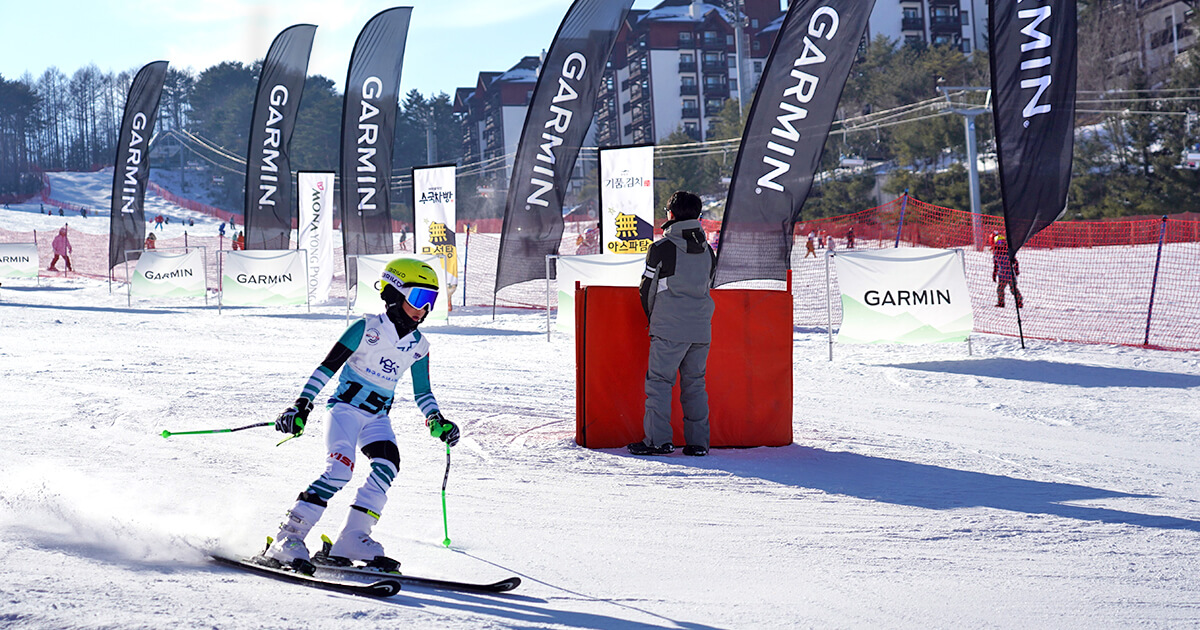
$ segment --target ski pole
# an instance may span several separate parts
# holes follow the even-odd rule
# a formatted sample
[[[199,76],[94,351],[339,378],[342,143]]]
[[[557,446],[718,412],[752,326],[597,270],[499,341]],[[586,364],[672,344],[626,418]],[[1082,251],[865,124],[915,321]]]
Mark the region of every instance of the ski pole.
[[[174,432],[167,430],[163,430],[161,434],[163,438],[168,438],[177,435],[204,434],[212,434],[234,432],[248,429],[274,425],[274,422],[264,422],[233,428]]]
[[[450,445],[446,443],[446,450],[447,462],[442,487],[442,500],[443,516],[444,532],[445,536],[443,541],[443,545],[448,548],[451,543],[448,533],[448,522],[446,506],[446,490],[450,468]]]

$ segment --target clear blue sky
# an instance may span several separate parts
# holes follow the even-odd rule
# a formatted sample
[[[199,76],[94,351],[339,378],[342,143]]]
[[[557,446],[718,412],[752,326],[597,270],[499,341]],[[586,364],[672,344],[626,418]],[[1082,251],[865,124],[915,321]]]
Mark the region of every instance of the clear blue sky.
[[[300,22],[318,25],[308,72],[329,77],[342,89],[352,47],[361,28],[375,13],[396,6],[414,6],[407,43],[401,91],[416,89],[427,95],[473,85],[480,71],[507,70],[524,55],[538,54],[548,46],[572,1],[568,0],[418,0],[394,2],[375,0],[57,0],[46,1],[4,0],[0,25],[0,74],[12,81],[28,71],[36,78],[51,65],[68,75],[92,62],[105,71],[135,70],[148,62],[165,59],[174,67],[200,71],[222,61],[250,62],[264,57],[273,38],[286,27]],[[638,0],[634,8],[649,8],[658,2]]]

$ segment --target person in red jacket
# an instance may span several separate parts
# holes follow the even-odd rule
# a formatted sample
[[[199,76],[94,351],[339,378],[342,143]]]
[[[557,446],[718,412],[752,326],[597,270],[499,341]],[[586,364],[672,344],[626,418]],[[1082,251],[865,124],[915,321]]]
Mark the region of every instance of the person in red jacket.
[[[996,235],[993,245],[993,280],[998,283],[997,291],[998,299],[995,306],[1003,308],[1005,304],[1005,287],[1010,286],[1015,300],[1017,308],[1023,308],[1023,298],[1017,287],[1015,276],[1019,274],[1019,265],[1014,256],[1010,257],[1007,241],[1005,235]]]
[[[58,235],[52,240],[52,246],[54,253],[49,269],[57,272],[56,265],[60,256],[64,259],[67,271],[73,271],[72,264],[69,256],[72,252],[73,248],[67,236],[68,231],[66,226],[60,228]]]

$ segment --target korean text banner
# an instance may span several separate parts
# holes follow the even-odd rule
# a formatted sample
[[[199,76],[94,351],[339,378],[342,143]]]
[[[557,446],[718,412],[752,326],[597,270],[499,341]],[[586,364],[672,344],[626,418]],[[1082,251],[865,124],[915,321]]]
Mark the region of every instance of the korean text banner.
[[[149,141],[153,134],[162,89],[168,66],[167,61],[158,61],[145,65],[135,76],[128,94],[118,140],[111,197],[109,252],[109,269],[125,260],[125,250],[142,250],[145,236],[144,196],[149,173]],[[139,255],[134,253],[132,260]]]
[[[130,294],[142,297],[166,297],[171,298],[204,297],[206,292],[206,280],[203,250],[195,249],[185,253],[172,253],[153,251],[145,251],[139,259],[131,278]]]
[[[653,146],[636,146],[607,149],[602,148],[599,152],[600,174],[600,188],[602,255],[646,255],[653,240],[654,217]]]
[[[0,278],[34,278],[38,277],[39,260],[38,251],[35,243],[0,243]]]
[[[459,262],[456,233],[455,165],[413,168],[414,204],[414,225],[415,252],[424,255],[441,256],[438,265],[443,266],[447,284],[442,287],[447,300],[458,284]]]
[[[1039,231],[1052,223],[1064,210],[1071,174],[1075,124],[1076,78],[1076,0],[1036,0],[1032,1],[992,0],[989,4],[989,30],[993,107],[1007,238],[1011,256]]]
[[[639,285],[645,266],[645,257],[598,255],[565,256],[557,258],[557,304],[556,327],[564,331],[573,332],[575,328],[575,285],[577,281],[583,286],[614,286],[635,287]]]
[[[299,172],[298,176],[299,228],[298,247],[306,252],[308,259],[308,273],[307,284],[310,303],[322,303],[329,300],[333,274],[334,258],[333,203],[334,172]]]
[[[389,262],[397,258],[412,258],[426,262],[435,270],[441,290],[432,312],[427,316],[426,321],[448,320],[448,296],[444,288],[446,284],[443,268],[436,256],[422,255],[399,256],[388,254],[381,255],[363,255],[355,257],[354,265],[357,271],[357,282],[351,310],[357,314],[373,314],[382,313],[386,308],[380,297],[381,287],[380,281],[383,270]]]
[[[400,81],[407,34],[412,10],[410,6],[381,11],[365,25],[356,42],[349,66],[343,107],[340,167],[342,230],[344,255],[392,253],[393,249],[389,196],[389,189]]]
[[[747,122],[731,180],[720,237],[715,286],[743,280],[785,280],[790,261],[793,228],[808,195],[843,88],[874,4],[874,0],[795,0],[787,12],[766,65]]]
[[[843,317],[838,336],[838,343],[924,343],[966,341],[973,328],[973,315],[960,252],[956,250],[937,250],[921,248],[899,248],[856,252],[844,250],[833,256],[841,295]]]
[[[564,227],[562,203],[581,146],[593,118],[596,98],[614,42],[632,4],[632,0],[576,0],[569,9],[546,55],[535,86],[517,147],[506,204],[497,267],[495,291],[517,283],[546,276],[545,255],[557,254]]]
[[[244,212],[245,212],[245,249],[288,249],[290,245],[293,211],[289,147],[303,91],[312,44],[316,26],[302,24],[292,26],[281,32],[272,43],[262,66],[252,116],[247,157]]]
[[[307,304],[305,263],[304,252],[296,250],[251,250],[224,252],[221,303],[227,306],[270,306]]]

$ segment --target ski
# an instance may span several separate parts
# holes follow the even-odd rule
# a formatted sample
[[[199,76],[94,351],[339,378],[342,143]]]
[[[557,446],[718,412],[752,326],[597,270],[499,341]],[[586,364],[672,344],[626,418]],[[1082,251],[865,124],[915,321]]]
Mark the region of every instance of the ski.
[[[211,557],[217,562],[264,576],[331,591],[368,597],[382,598],[396,595],[402,588],[400,582],[389,577],[368,584],[324,579],[285,569],[269,567],[252,561],[232,558],[212,553]]]
[[[490,593],[504,593],[517,588],[521,583],[521,578],[514,576],[492,583],[475,583],[418,576],[401,573],[397,570],[362,564],[349,564],[349,560],[330,556],[331,542],[326,536],[322,536],[322,549],[313,555],[312,562],[318,571],[388,578],[406,584],[434,589]],[[375,562],[385,567],[398,567],[399,563],[389,558],[379,557]]]

